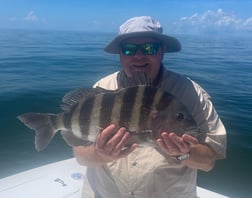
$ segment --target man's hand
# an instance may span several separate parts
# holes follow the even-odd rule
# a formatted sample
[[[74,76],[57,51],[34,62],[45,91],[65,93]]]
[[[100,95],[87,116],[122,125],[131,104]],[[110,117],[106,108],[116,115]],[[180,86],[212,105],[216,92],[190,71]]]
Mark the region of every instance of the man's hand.
[[[199,143],[198,139],[192,136],[187,134],[183,134],[181,137],[172,132],[170,133],[166,132],[162,132],[164,133],[161,133],[161,137],[157,139],[157,143],[160,147],[164,153],[170,156],[177,156],[190,152],[190,158],[181,162],[188,167],[205,171],[210,171],[214,166],[216,160],[218,156],[212,148],[206,144],[203,144]]]
[[[160,147],[167,155],[172,156],[177,156],[190,152],[192,146],[193,146],[199,143],[197,139],[197,138],[194,137],[187,134],[182,135],[181,137],[172,132],[170,133],[166,132],[162,132],[164,133],[161,133],[161,137],[157,139],[157,142]]]
[[[138,145],[136,144],[131,145],[127,147],[125,146],[129,137],[129,132],[123,127],[118,129],[115,125],[111,124],[100,133],[97,138],[94,147],[96,154],[101,157],[104,161],[109,162],[120,158],[125,157],[135,149]]]
[[[74,154],[77,160],[80,164],[85,166],[94,167],[101,166],[107,163],[120,158],[125,157],[135,149],[138,145],[136,144],[131,145],[127,147],[127,143],[129,136],[129,132],[124,128],[119,128],[112,124],[100,132],[101,133],[97,136],[96,143],[90,145],[86,147],[82,146],[73,147]]]

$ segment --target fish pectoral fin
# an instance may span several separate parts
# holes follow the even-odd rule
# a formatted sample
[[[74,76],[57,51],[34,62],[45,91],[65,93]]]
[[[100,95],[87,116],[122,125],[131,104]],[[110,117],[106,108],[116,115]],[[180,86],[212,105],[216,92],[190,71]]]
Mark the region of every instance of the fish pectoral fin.
[[[92,142],[88,140],[81,139],[73,135],[73,133],[71,131],[63,130],[62,129],[61,134],[62,136],[65,141],[68,145],[72,147],[75,146],[87,146],[93,143],[94,142]]]

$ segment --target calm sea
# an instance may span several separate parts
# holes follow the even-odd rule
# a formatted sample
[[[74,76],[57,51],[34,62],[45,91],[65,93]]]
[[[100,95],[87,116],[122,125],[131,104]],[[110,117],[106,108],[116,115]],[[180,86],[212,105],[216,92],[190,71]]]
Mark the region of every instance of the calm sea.
[[[114,34],[102,33],[97,33],[57,31],[0,30],[0,161],[0,178],[47,163],[68,158],[73,156],[70,148],[63,141],[59,133],[46,150],[39,153],[34,149],[34,133],[19,122],[15,116],[28,111],[42,112],[61,112],[59,105],[64,94],[77,87],[88,87],[101,77],[120,69],[119,57],[103,53],[103,47],[112,38]],[[252,36],[227,36],[215,35],[209,36],[197,35],[176,35],[183,44],[183,49],[180,53],[166,54],[164,61],[166,67],[174,71],[185,74],[203,86],[212,97],[213,102],[228,131],[228,148],[227,159],[218,161],[213,171],[207,173],[199,171],[198,185],[224,194],[233,197],[251,197],[252,190],[252,105]]]

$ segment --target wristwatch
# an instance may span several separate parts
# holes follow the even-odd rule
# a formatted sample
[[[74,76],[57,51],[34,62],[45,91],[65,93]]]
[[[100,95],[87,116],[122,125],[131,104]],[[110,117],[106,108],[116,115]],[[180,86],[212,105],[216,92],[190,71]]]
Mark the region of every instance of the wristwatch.
[[[182,161],[183,161],[189,158],[190,157],[190,153],[189,152],[184,154],[183,154],[176,157],[177,160]]]

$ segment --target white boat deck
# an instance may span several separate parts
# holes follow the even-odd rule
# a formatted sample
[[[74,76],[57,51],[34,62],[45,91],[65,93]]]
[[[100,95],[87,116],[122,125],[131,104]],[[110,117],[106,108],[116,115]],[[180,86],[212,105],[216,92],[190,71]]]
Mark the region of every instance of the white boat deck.
[[[64,198],[81,198],[81,196],[85,198],[91,198],[92,193],[90,188],[87,183],[83,185],[83,179],[85,175],[86,168],[78,164],[74,158],[50,164],[26,171],[15,175],[0,179],[0,197],[3,198]],[[197,187],[197,194],[199,198],[226,198],[226,196],[204,189],[200,187]]]

